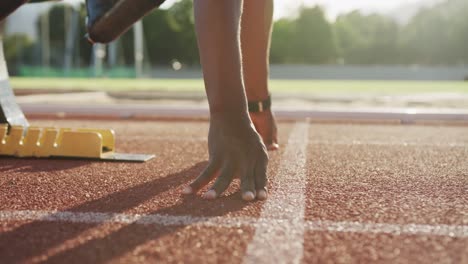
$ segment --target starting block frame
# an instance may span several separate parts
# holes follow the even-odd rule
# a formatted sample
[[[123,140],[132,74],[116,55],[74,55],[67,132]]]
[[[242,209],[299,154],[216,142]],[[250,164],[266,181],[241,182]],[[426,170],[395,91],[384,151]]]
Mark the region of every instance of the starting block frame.
[[[115,153],[115,132],[110,129],[78,129],[45,127],[47,128],[31,127],[20,107],[16,102],[15,96],[9,81],[9,76],[3,50],[3,41],[0,34],[0,156],[11,156],[21,158],[64,158],[93,159],[107,161],[140,162],[144,162],[154,158],[154,155],[138,154],[131,154]]]

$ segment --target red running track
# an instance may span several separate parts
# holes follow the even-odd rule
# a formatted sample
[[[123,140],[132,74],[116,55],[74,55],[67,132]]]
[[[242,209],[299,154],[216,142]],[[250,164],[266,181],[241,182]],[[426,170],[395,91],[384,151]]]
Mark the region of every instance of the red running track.
[[[303,263],[351,263],[355,262],[404,263],[466,263],[468,258],[468,134],[465,127],[429,126],[321,124],[299,120],[295,123],[280,123],[281,151],[272,153],[269,169],[271,196],[266,202],[244,203],[237,192],[238,182],[234,183],[223,197],[215,201],[206,201],[197,196],[180,196],[181,188],[197,176],[206,164],[207,157],[206,146],[207,122],[57,121],[33,121],[34,125],[56,125],[66,127],[102,127],[116,129],[118,152],[153,153],[158,157],[144,164],[67,160],[49,160],[0,158],[0,258],[3,263],[33,263],[45,261],[52,263],[136,263],[147,262],[170,263],[236,263],[269,262],[273,256],[278,262]]]

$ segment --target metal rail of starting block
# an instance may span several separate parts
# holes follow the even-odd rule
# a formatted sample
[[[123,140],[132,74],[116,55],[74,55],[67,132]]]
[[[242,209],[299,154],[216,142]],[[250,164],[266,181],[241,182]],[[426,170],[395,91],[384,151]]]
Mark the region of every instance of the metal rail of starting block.
[[[11,156],[21,158],[31,157],[38,158],[78,158],[93,159],[109,161],[144,162],[152,159],[155,155],[137,154],[131,154],[115,153],[115,134],[113,130],[109,129],[81,129],[59,128],[48,128],[30,127],[28,121],[20,108],[16,102],[14,93],[10,84],[8,72],[3,50],[2,38],[0,34],[0,156]]]

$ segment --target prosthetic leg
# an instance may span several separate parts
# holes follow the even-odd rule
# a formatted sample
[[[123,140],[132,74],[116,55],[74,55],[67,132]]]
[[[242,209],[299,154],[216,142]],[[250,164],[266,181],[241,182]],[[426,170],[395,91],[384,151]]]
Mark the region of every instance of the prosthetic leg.
[[[68,158],[91,159],[110,161],[143,162],[152,159],[155,155],[135,154],[124,154],[115,152],[115,134],[113,130],[109,129],[97,129],[41,127],[33,127],[29,125],[28,121],[17,103],[11,86],[10,86],[8,73],[3,51],[1,35],[0,36],[0,156],[12,156],[22,158],[30,157],[41,158]]]
[[[107,43],[113,41],[128,30],[133,24],[155,8],[160,6],[165,0],[86,0],[86,5],[88,14],[87,27],[88,33],[87,38],[92,43]]]
[[[28,1],[29,0],[2,0],[0,3],[0,21],[3,21],[5,18],[19,7]]]
[[[3,49],[1,35],[0,36],[0,124],[4,123],[9,124],[13,126],[19,126],[28,127],[29,124],[22,111],[16,102],[15,97],[11,88],[9,81],[7,69],[3,54]]]
[[[88,40],[93,43],[107,43],[113,41],[128,30],[133,24],[155,8],[159,7],[165,0],[86,0],[86,4],[88,16],[87,20]],[[38,2],[44,2],[48,0],[2,0],[0,3],[0,22],[4,19],[16,9],[27,2],[35,3]]]

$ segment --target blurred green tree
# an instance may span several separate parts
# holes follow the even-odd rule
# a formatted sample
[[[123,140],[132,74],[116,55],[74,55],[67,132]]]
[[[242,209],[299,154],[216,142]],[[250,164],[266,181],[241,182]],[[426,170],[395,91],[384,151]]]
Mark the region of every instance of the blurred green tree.
[[[318,64],[331,63],[335,61],[337,52],[336,44],[331,24],[327,20],[321,7],[316,6],[314,7],[301,7],[299,16],[295,21],[294,32],[294,36],[292,40],[293,56],[295,63]]]
[[[148,55],[150,60],[153,65],[168,65],[174,60],[180,61],[181,63],[191,65],[198,63],[198,52],[196,38],[194,30],[193,5],[191,0],[183,0],[177,2],[167,10],[159,9],[152,12],[143,19],[144,34],[147,46]],[[133,61],[133,34],[130,32],[124,35],[122,39],[126,61]]]
[[[199,63],[199,57],[198,52],[196,35],[194,29],[193,0],[182,0],[175,3],[168,11],[169,12],[168,21],[171,28],[175,33],[175,37],[176,39],[174,43],[172,43],[177,51],[173,59],[178,60],[184,63],[192,65]]]
[[[9,73],[12,75],[17,75],[19,68],[22,64],[33,64],[34,42],[26,35],[20,34],[7,35],[3,41],[4,49],[5,60],[7,61]]]
[[[377,14],[367,15],[363,15],[357,11],[339,16],[334,24],[334,28],[337,40],[339,54],[343,61],[348,64],[390,64],[398,62],[398,50],[399,28],[398,24],[389,18]]]
[[[401,35],[402,52],[405,54],[405,63],[430,64],[468,64],[468,58],[467,46],[468,40],[468,18],[466,14],[468,13],[468,1],[464,0],[447,0],[432,7],[421,10],[403,29]]]
[[[270,54],[270,59],[271,63],[279,64],[283,64],[290,63],[294,62],[293,53],[293,48],[291,45],[291,40],[294,39],[295,25],[295,21],[290,19],[280,19],[274,23],[274,26],[272,34],[272,38]]]

